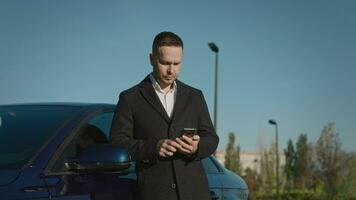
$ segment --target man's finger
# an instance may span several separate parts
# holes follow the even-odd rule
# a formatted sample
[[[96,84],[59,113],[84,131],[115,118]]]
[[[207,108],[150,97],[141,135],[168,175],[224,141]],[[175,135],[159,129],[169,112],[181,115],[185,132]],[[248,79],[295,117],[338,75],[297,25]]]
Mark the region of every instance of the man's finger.
[[[200,141],[200,136],[198,135],[194,135],[192,139],[194,140],[192,141]]]
[[[169,141],[167,140],[163,142],[161,146],[162,147],[166,149],[169,147],[170,147]]]
[[[168,157],[173,155],[173,152],[166,151],[168,152],[166,154]]]
[[[189,144],[188,144],[180,139],[181,138],[176,138],[176,141],[183,147],[178,149],[184,150],[183,149],[190,151],[193,149],[193,146]]]
[[[176,152],[177,151],[175,147],[171,146],[166,146],[168,147],[164,148],[170,152]]]
[[[181,152],[186,154],[190,154],[191,152],[191,151],[183,148],[179,150],[181,151]]]
[[[168,152],[165,148],[161,148],[160,151],[160,155],[163,154],[164,156],[162,157],[168,157],[173,155],[173,153],[169,151]]]
[[[164,157],[168,157],[165,155],[166,154],[160,151],[159,154],[159,156]]]
[[[188,137],[184,135],[182,136],[182,140],[186,142],[186,143],[191,145],[193,142],[192,138]]]
[[[172,146],[176,148],[181,148],[181,145],[175,141],[173,140],[171,140],[167,142],[170,146]]]

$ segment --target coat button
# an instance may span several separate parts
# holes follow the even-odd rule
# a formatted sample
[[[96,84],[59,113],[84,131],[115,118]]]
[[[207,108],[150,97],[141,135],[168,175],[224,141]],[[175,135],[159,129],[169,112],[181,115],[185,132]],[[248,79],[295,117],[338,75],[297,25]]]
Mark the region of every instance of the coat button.
[[[172,185],[172,189],[175,189],[176,188],[176,184],[173,183]]]

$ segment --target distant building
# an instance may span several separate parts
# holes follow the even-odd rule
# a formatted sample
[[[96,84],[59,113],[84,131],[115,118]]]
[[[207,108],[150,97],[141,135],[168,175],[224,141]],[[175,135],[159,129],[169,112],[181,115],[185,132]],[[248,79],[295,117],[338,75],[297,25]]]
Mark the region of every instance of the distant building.
[[[240,160],[242,167],[243,171],[248,168],[255,170],[259,173],[260,171],[260,166],[261,154],[258,152],[241,152],[240,155]],[[216,157],[219,162],[223,165],[224,165],[225,161],[225,151],[217,151],[216,153]],[[283,153],[280,153],[279,156],[279,162],[280,166],[283,166],[285,163],[285,157]]]

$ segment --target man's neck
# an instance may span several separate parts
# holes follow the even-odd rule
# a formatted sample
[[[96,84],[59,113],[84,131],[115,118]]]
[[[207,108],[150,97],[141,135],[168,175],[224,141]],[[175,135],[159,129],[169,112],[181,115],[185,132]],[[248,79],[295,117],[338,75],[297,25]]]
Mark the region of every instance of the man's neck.
[[[155,75],[152,73],[152,76],[154,79],[158,84],[161,90],[165,93],[169,92],[171,88],[172,89],[174,87],[174,83],[172,84],[168,84],[168,85],[163,83],[158,80],[160,79],[157,79]]]
[[[157,81],[162,91],[163,90],[166,94],[171,88],[172,90],[173,84],[165,85],[158,81]]]

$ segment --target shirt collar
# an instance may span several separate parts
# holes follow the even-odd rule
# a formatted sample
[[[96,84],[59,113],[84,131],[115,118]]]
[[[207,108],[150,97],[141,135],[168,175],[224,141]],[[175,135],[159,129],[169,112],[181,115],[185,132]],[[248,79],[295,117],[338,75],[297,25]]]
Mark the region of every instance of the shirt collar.
[[[162,89],[159,84],[151,73],[150,76],[149,76],[153,87],[154,87],[155,90],[161,93],[165,93]],[[168,92],[174,92],[177,88],[176,80],[175,82],[174,80],[173,84]]]

